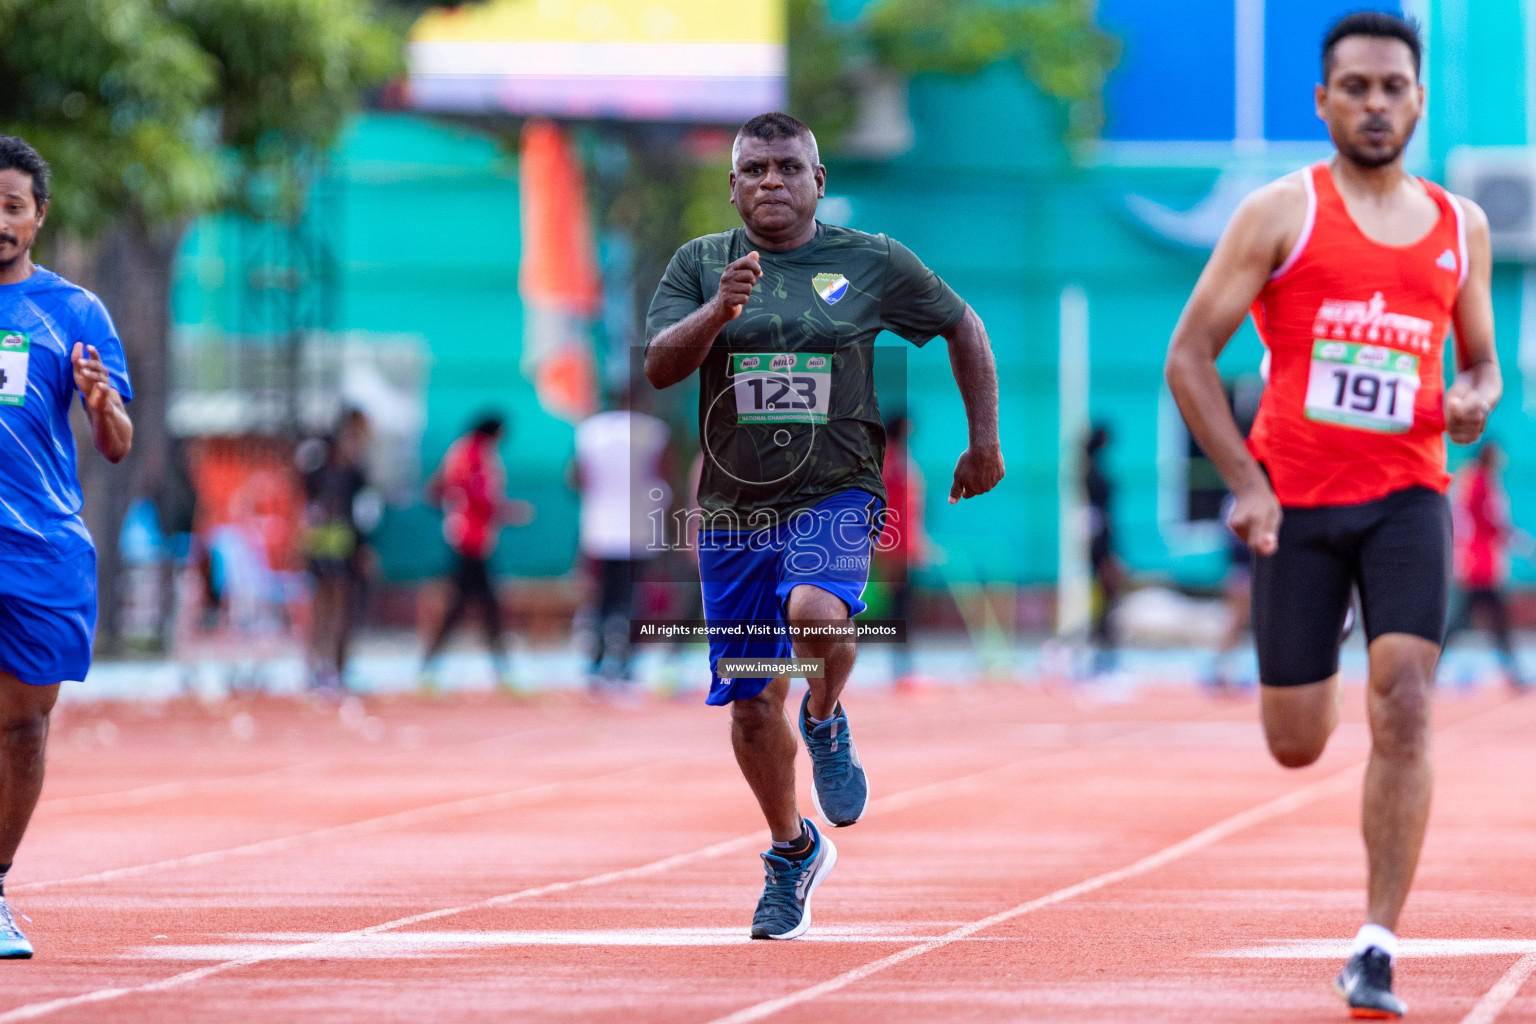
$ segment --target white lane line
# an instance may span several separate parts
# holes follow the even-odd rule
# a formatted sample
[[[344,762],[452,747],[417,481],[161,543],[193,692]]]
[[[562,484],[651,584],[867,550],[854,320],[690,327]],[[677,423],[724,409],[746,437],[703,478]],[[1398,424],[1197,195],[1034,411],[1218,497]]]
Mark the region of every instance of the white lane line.
[[[120,809],[124,807],[140,806],[164,800],[219,791],[244,784],[280,777],[285,774],[313,771],[332,762],[321,760],[275,768],[253,773],[209,779],[191,780],[153,784],[132,789],[41,800],[38,806],[39,812],[70,813]]]
[[[329,766],[356,765],[357,761],[335,757],[275,767],[247,774],[152,784],[131,789],[44,799],[39,802],[37,810],[58,813],[75,813],[102,810],[116,810],[126,806],[139,806],[180,797],[216,792],[250,783],[282,778],[294,774],[305,775]],[[402,754],[415,756],[444,754],[458,749],[489,745],[559,730],[562,726],[541,726],[476,740],[436,747],[425,746],[362,759],[364,764],[374,761],[397,763]]]
[[[477,931],[419,931],[379,934],[356,940],[327,943],[317,960],[409,958],[527,946],[596,947],[691,947],[754,944],[746,930],[739,926],[574,930]],[[316,943],[336,938],[332,933],[260,933],[223,936],[227,941],[177,945],[158,944],[130,949],[121,955],[124,960],[221,961],[258,952],[282,950],[301,943]],[[903,946],[927,940],[943,927],[932,922],[894,922],[818,928],[804,937],[807,941],[830,943],[869,943]],[[973,938],[974,943],[1018,942],[1007,938]]]
[[[678,760],[668,759],[584,779],[549,784],[420,808],[338,826],[226,848],[76,876],[11,885],[10,893],[35,892],[67,885],[94,883],[138,876],[170,868],[194,867],[231,857],[271,853],[316,841],[383,829],[410,826],[446,817],[490,811],[559,794],[566,787],[602,780]],[[943,795],[956,795],[968,792],[990,775],[1030,763],[1074,753],[1099,744],[1092,743],[1039,754],[953,780],[924,785],[871,801],[871,806],[888,812]],[[1133,730],[1139,732],[1163,729],[1165,724]],[[754,841],[766,833],[752,833]]]
[[[158,992],[193,984],[207,977],[266,962],[323,955],[325,950],[359,939],[465,913],[504,906],[547,895],[663,874],[692,861],[711,859],[762,844],[770,837],[764,829],[638,866],[606,872],[584,878],[536,886],[465,905],[420,913],[296,946],[264,950],[133,987],[103,989],[39,1003],[26,1004],[0,1014],[0,1024],[40,1018],[57,1011],[134,995]],[[899,810],[966,790],[989,777],[1095,748],[1098,744],[1089,744],[1038,754],[947,781],[920,786],[870,801],[872,810]],[[1161,724],[1144,728],[1162,728]]]
[[[1355,783],[1364,766],[1358,763],[1320,781],[1227,818],[1131,864],[1063,888],[953,930],[948,933],[861,966],[820,983],[779,998],[768,1000],[718,1018],[710,1024],[744,1024],[756,1021],[851,985],[872,975],[970,937],[983,930],[1122,881],[1144,875],[1211,846],[1246,829],[1291,812],[1345,788],[1346,783]]]
[[[1525,983],[1536,970],[1536,953],[1529,953],[1515,963],[1483,996],[1468,1014],[1462,1019],[1461,1024],[1492,1024],[1515,997]]]
[[[426,806],[353,822],[216,850],[64,878],[38,881],[10,886],[11,893],[34,892],[72,885],[102,882],[137,876],[171,868],[195,867],[234,857],[271,853],[325,840],[395,828],[404,828],[451,817],[490,812],[561,795],[574,788],[649,770],[679,759],[667,759],[585,778],[544,784]]]
[[[979,931],[1102,888],[1150,872],[1206,848],[1248,828],[1299,809],[1342,788],[1365,770],[1364,760],[1308,786],[1228,818],[1129,865],[1048,894],[957,929],[929,941],[853,969],[835,977],[777,999],[765,1001],[713,1020],[708,1024],[745,1024],[838,990],[877,973],[974,935]],[[1484,720],[1503,716],[1518,697],[1453,724],[1438,736],[1440,752],[1456,748],[1465,738],[1458,734],[1453,741],[1446,734]]]
[[[1401,939],[1398,954],[1399,958],[1508,956],[1536,953],[1536,940],[1524,939],[1427,939]],[[1276,939],[1258,945],[1214,952],[1204,955],[1215,958],[1254,959],[1317,959],[1342,961],[1348,959],[1352,944],[1351,939]]]

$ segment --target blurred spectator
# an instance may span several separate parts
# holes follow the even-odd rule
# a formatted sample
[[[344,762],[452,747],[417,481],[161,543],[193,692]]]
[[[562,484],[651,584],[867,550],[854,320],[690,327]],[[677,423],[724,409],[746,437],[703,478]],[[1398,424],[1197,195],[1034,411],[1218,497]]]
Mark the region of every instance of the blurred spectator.
[[[1480,612],[1484,627],[1492,633],[1509,684],[1518,690],[1529,685],[1520,668],[1512,640],[1509,610],[1505,592],[1509,571],[1509,552],[1513,540],[1529,541],[1513,529],[1509,511],[1509,503],[1500,479],[1503,466],[1503,452],[1493,440],[1483,442],[1475,458],[1457,473],[1451,494],[1454,529],[1454,573],[1460,595],[1457,607],[1450,619],[1445,638],[1446,648],[1456,634],[1470,628]]]
[[[199,582],[188,611],[201,607],[202,630],[228,631],[229,638],[247,648],[256,639],[276,639],[292,632],[309,619],[311,587],[306,574],[292,570],[300,561],[304,519],[302,480],[295,470],[292,451],[285,444],[248,437],[210,439],[197,444],[189,461],[198,498],[196,511]]]
[[[1213,690],[1223,693],[1232,691],[1237,681],[1233,663],[1251,624],[1252,553],[1244,541],[1229,528],[1224,531],[1229,564],[1223,580],[1223,598],[1227,616],[1227,623],[1213,656],[1207,682]],[[1229,493],[1221,506],[1220,519],[1225,524],[1236,501]]]
[[[645,564],[658,555],[665,544],[664,519],[672,498],[664,471],[670,430],[662,420],[632,408],[628,392],[619,398],[618,408],[591,416],[578,425],[575,438],[574,482],[581,498],[579,541],[581,554],[590,561],[598,578],[598,596],[592,622],[591,673],[593,688],[630,682],[633,655],[629,635],[637,577]]]
[[[160,529],[168,548],[162,566],[160,621],[161,649],[169,649],[173,641],[178,613],[178,577],[189,563],[195,560],[200,563],[202,559],[194,548],[194,532],[196,524],[197,496],[192,480],[189,465],[190,453],[185,439],[173,438],[170,445],[167,467],[155,499]],[[202,576],[203,584],[206,589],[206,576]]]
[[[305,509],[301,547],[314,587],[311,639],[312,684],[319,690],[342,690],[351,640],[361,613],[373,556],[365,537],[377,525],[382,507],[378,495],[370,489],[364,466],[369,432],[367,418],[358,410],[347,411],[332,437],[300,445],[299,458],[304,475]]]
[[[498,448],[506,433],[503,417],[490,413],[451,445],[427,486],[428,500],[444,509],[443,534],[454,554],[449,607],[439,628],[426,649],[424,682],[430,690],[437,685],[433,663],[472,601],[479,605],[487,645],[496,662],[499,683],[506,689],[512,686],[511,670],[502,638],[502,610],[488,566],[503,525],[524,525],[533,519],[531,504],[506,498],[506,474]]]
[[[882,477],[888,500],[885,528],[874,552],[879,578],[888,582],[891,589],[890,617],[907,623],[910,631],[911,573],[928,564],[930,545],[924,522],[925,480],[909,449],[910,419],[904,414],[895,414],[886,424],[886,446]],[[893,679],[897,686],[911,684],[913,672],[909,638],[905,643],[892,645]]]
[[[1103,469],[1103,453],[1112,439],[1109,429],[1101,424],[1094,427],[1085,445],[1084,488],[1089,510],[1089,554],[1093,578],[1099,589],[1099,599],[1095,608],[1090,637],[1095,649],[1093,671],[1098,674],[1112,670],[1115,664],[1117,643],[1113,619],[1124,581],[1124,568],[1115,550],[1112,515],[1113,483]]]

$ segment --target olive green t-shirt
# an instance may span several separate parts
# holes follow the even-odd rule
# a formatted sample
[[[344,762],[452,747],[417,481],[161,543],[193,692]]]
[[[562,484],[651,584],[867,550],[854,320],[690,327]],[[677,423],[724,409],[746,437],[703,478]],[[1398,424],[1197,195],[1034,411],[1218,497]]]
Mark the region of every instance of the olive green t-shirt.
[[[907,248],[887,237],[819,223],[813,240],[788,252],[757,249],[763,274],[740,316],[723,327],[700,369],[699,431],[704,454],[698,502],[709,513],[734,513],[742,529],[758,528],[852,487],[885,497],[881,476],[885,438],[874,387],[874,337],[887,329],[920,346],[960,322],[967,304]],[[724,268],[754,249],[743,227],[691,240],[675,253],[656,291],[647,316],[647,339],[687,317],[715,296]]]

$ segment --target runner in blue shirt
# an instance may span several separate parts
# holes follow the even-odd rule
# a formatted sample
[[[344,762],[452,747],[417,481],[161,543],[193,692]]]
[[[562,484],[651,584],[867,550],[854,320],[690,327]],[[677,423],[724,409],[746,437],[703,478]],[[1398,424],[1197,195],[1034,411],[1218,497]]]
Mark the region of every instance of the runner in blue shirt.
[[[123,403],[132,397],[122,346],[107,310],[95,295],[32,263],[29,252],[46,216],[49,197],[46,162],[23,139],[0,135],[0,959],[29,959],[34,952],[4,898],[4,881],[41,791],[49,718],[62,681],[83,679],[90,664],[97,606],[95,548],[80,515],[81,493],[68,412],[77,392],[88,416],[96,449],[111,462],[120,462],[131,448],[133,428]]]

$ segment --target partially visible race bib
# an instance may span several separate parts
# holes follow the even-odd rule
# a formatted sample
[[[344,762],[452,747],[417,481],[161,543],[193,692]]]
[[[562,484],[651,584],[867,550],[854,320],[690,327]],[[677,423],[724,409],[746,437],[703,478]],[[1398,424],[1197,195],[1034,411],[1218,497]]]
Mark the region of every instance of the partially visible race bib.
[[[805,352],[781,353],[735,353],[731,355],[734,392],[738,423],[800,423],[823,424],[827,422],[831,396],[831,354]]]
[[[28,333],[0,327],[0,405],[24,405],[29,368],[30,339]]]
[[[1419,357],[1382,346],[1315,339],[1305,402],[1305,415],[1312,420],[1383,433],[1404,433],[1413,427],[1415,399],[1420,386]]]

